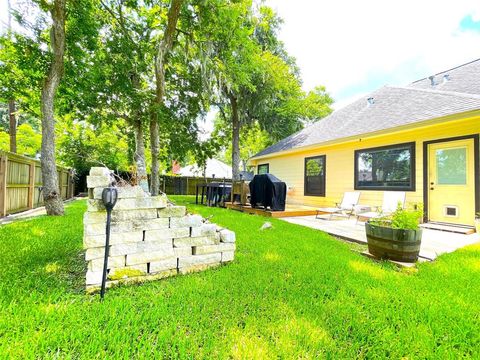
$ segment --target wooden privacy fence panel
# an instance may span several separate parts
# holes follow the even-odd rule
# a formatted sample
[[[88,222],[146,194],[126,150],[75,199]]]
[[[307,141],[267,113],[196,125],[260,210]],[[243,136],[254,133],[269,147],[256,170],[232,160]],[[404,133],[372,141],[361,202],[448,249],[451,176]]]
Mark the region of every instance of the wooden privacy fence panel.
[[[41,168],[40,164],[35,166],[34,181],[34,196],[33,201],[34,207],[44,206],[43,205],[44,203],[42,193],[41,194],[42,180]]]
[[[38,207],[43,205],[42,186],[42,178],[40,161],[32,159],[12,153],[0,151],[0,216],[5,216],[8,214]],[[71,176],[71,172],[67,169],[58,167],[59,187],[63,199],[67,199],[73,197],[73,182]]]
[[[70,176],[69,172],[61,169],[62,170],[58,171],[59,186],[61,193],[61,195],[63,199],[67,199],[68,198],[69,182]]]
[[[198,184],[214,182],[223,182],[223,177],[222,179],[214,178],[192,177],[174,176],[160,176],[160,189],[165,193],[169,195],[196,195],[196,185]],[[226,182],[231,182],[231,179],[226,179]]]

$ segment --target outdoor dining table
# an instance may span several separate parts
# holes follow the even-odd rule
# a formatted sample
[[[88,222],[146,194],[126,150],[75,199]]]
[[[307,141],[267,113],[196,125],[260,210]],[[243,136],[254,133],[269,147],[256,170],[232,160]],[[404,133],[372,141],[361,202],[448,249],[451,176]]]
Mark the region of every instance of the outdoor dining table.
[[[198,204],[198,199],[201,188],[201,198],[200,202],[203,206],[204,202],[204,197],[206,197],[205,205],[210,206],[218,206],[220,203],[223,204],[225,198],[229,197],[231,193],[232,187],[232,183],[218,182],[213,182],[209,183],[202,183],[196,185],[196,204]]]

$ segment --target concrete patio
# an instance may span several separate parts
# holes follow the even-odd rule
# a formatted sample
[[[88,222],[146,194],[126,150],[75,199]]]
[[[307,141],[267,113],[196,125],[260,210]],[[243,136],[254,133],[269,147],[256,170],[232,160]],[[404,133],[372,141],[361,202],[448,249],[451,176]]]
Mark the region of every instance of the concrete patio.
[[[300,216],[296,217],[287,217],[281,218],[281,220],[323,231],[337,237],[347,240],[365,244],[367,243],[364,226],[361,222],[356,223],[356,219],[334,218],[332,220],[320,219],[316,219],[315,216]],[[466,235],[449,232],[427,229],[423,229],[423,235],[420,253],[420,257],[429,260],[433,260],[438,256],[444,253],[449,253],[466,246],[480,242],[480,234],[477,233]]]

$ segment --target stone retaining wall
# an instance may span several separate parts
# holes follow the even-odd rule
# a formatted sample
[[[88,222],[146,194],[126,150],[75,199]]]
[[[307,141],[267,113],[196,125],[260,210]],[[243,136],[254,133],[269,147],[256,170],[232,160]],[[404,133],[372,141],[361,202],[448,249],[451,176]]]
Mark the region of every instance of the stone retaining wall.
[[[107,287],[117,284],[158,279],[174,275],[204,270],[233,260],[235,249],[235,233],[207,222],[199,215],[186,214],[186,207],[170,205],[165,195],[153,197],[148,195],[138,186],[118,187],[118,199],[112,213]],[[102,190],[112,183],[109,169],[93,167],[87,179],[87,185],[89,189],[88,209],[84,216],[84,238],[85,258],[88,263],[88,269],[86,275],[86,287],[88,292],[97,291],[101,285],[105,247],[106,225],[106,212],[101,199]]]

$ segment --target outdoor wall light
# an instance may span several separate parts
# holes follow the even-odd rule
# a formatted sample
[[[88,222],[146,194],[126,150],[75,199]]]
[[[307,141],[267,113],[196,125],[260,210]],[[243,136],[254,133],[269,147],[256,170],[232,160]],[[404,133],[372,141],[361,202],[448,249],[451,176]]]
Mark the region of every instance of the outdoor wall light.
[[[109,188],[104,188],[102,194],[102,200],[104,205],[107,210],[107,214],[109,211],[111,212],[117,201],[118,196],[118,192],[116,188],[114,187],[107,187]]]
[[[110,229],[111,217],[111,213],[117,201],[118,195],[118,190],[114,187],[110,187],[103,189],[102,196],[102,201],[107,211],[106,232],[105,252],[104,259],[103,274],[102,278],[101,291],[100,295],[102,300],[104,299],[105,289],[107,274],[108,260],[109,252]]]

